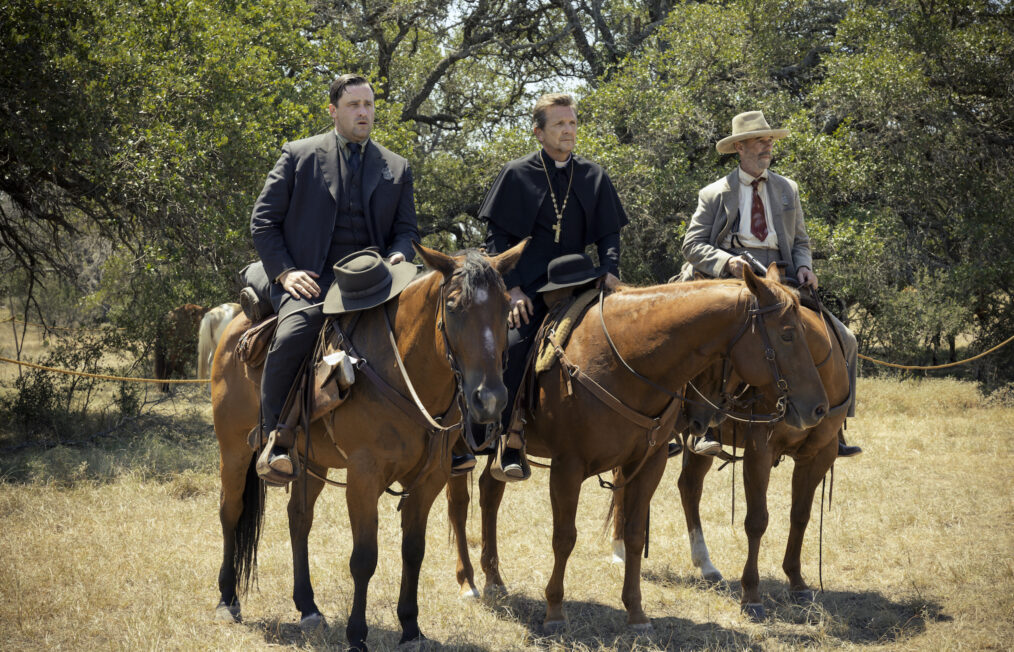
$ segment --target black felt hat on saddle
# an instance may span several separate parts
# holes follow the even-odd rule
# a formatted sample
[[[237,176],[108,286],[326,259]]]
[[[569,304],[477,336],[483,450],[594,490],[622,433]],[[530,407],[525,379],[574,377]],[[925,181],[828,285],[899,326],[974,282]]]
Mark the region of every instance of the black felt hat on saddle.
[[[323,306],[323,314],[332,315],[367,309],[380,305],[400,294],[416,275],[416,265],[406,261],[390,265],[377,251],[365,250],[350,254],[334,265],[335,280],[326,294]]]
[[[603,265],[596,268],[591,258],[585,254],[570,254],[555,258],[548,264],[547,271],[548,283],[538,289],[539,293],[580,285],[599,279],[608,273],[608,265]]]

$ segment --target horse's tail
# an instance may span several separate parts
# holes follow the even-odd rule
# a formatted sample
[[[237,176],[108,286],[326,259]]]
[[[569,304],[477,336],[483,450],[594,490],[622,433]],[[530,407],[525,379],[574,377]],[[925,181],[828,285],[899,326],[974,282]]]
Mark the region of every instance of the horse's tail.
[[[214,314],[210,311],[201,320],[199,331],[198,354],[198,379],[205,379],[209,378],[209,374],[211,361],[214,350],[214,335],[213,330]]]
[[[233,562],[239,587],[244,594],[249,588],[251,576],[256,580],[257,550],[262,527],[265,499],[265,486],[257,474],[255,468],[257,455],[253,455],[247,471],[242,499],[243,508],[235,530],[235,545]]]

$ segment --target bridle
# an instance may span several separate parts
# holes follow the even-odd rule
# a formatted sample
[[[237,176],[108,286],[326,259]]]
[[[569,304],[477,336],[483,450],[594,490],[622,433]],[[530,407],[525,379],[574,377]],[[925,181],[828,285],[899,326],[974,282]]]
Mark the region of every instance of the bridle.
[[[446,307],[449,281],[461,273],[457,271],[441,281],[435,318],[437,330],[441,333],[447,362],[455,379],[455,388],[449,405],[442,414],[435,416],[430,414],[420,399],[399,351],[387,305],[379,307],[383,313],[389,342],[398,368],[410,396],[406,396],[376,372],[367,359],[356,352],[349,337],[334,323],[339,339],[339,345],[356,361],[356,368],[361,371],[385,397],[426,432],[428,453],[426,462],[414,480],[402,491],[398,492],[388,488],[385,492],[405,498],[425,475],[434,457],[436,442],[442,441],[441,451],[448,454],[453,438],[445,436],[462,429],[467,433],[468,413],[463,388],[464,378],[446,330]],[[338,443],[330,420],[325,420],[325,426],[333,445],[344,458],[349,459]],[[456,406],[461,416],[455,424],[443,425],[442,421],[453,411]],[[311,471],[314,476],[330,484],[342,487],[346,484],[332,481]]]

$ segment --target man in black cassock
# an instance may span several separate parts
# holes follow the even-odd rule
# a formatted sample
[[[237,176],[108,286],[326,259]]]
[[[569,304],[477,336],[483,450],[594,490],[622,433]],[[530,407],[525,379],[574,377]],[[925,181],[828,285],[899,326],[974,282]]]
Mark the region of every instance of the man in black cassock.
[[[515,269],[504,277],[511,299],[509,318],[508,359],[504,379],[510,395],[501,420],[506,431],[524,369],[526,357],[548,308],[536,290],[547,282],[547,265],[561,255],[583,253],[588,245],[595,244],[600,265],[607,265],[610,271],[603,280],[609,289],[619,284],[620,229],[629,222],[611,181],[601,166],[572,153],[576,142],[577,124],[576,104],[570,95],[549,93],[538,100],[533,111],[534,134],[543,147],[539,151],[507,163],[490,188],[477,214],[488,223],[487,252],[501,253],[528,236],[532,238]],[[506,443],[501,469],[508,480],[519,480],[525,477],[522,464],[523,440],[513,433]]]

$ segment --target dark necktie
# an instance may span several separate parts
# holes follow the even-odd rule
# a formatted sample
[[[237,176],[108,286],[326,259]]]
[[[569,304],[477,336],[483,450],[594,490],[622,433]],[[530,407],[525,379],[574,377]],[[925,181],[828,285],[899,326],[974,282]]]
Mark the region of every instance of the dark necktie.
[[[768,233],[763,204],[759,192],[759,184],[765,179],[759,178],[754,180],[751,184],[753,188],[751,216],[751,232],[759,241],[763,242],[766,238]]]
[[[352,142],[348,143],[348,151],[349,149],[347,165],[348,165],[350,176],[355,175],[360,166],[361,160],[361,144]]]

